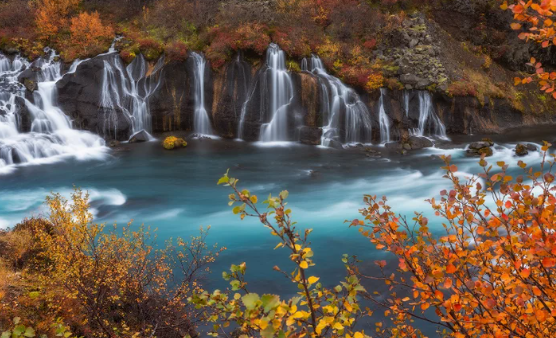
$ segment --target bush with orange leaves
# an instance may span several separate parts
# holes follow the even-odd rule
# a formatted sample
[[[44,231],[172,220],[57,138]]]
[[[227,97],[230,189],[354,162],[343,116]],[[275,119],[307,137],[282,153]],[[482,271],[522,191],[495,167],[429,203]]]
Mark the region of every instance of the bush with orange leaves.
[[[80,0],[37,0],[34,4],[36,8],[35,21],[37,28],[37,32],[40,38],[47,40],[55,36],[60,30],[68,27],[70,18],[73,13],[77,11]]]
[[[24,325],[31,326],[40,334],[56,336],[54,323],[61,322],[67,325],[76,336],[95,337],[136,336],[182,337],[189,334],[194,336],[197,313],[186,301],[191,292],[200,288],[200,279],[208,272],[208,268],[221,250],[210,251],[205,242],[207,232],[203,229],[200,236],[192,238],[189,242],[179,239],[157,250],[153,245],[155,238],[148,229],[142,226],[131,231],[131,223],[122,228],[109,228],[102,224],[93,223],[93,217],[89,210],[88,195],[77,189],[72,196],[71,203],[56,194],[46,198],[50,216],[44,219],[33,219],[26,221],[9,232],[0,236],[0,247],[7,246],[8,250],[0,250],[0,277],[5,276],[8,284],[0,283],[0,331],[10,327],[13,318],[21,317]]]
[[[381,277],[360,276],[384,281],[391,287],[390,295],[367,295],[366,297],[387,308],[385,315],[391,318],[395,326],[390,328],[378,327],[377,332],[383,336],[410,337],[419,335],[412,325],[412,320],[421,319],[433,323],[444,331],[443,336],[458,337],[556,337],[556,297],[556,202],[553,169],[556,156],[547,154],[549,143],[543,146],[544,155],[540,170],[536,171],[520,161],[518,165],[523,169],[523,174],[514,178],[508,172],[508,164],[498,161],[495,166],[490,165],[482,158],[479,162],[484,171],[477,176],[464,178],[457,174],[458,168],[450,163],[450,157],[444,157],[446,176],[453,186],[449,191],[442,191],[439,199],[428,200],[436,215],[441,217],[444,235],[439,236],[432,233],[427,218],[417,212],[411,223],[405,218],[396,214],[388,204],[386,197],[366,196],[367,208],[361,211],[366,220],[355,220],[351,223],[380,250],[388,251],[398,257],[398,276],[385,270],[386,261],[376,262],[382,272]],[[398,296],[405,289],[406,297]]]
[[[509,0],[502,3],[501,8],[512,12],[514,17],[514,22],[510,24],[512,29],[520,32],[518,38],[528,41],[533,41],[541,45],[542,48],[547,48],[556,44],[556,1],[552,0],[531,0],[526,2],[521,0]],[[515,84],[526,84],[535,81],[538,83],[542,90],[556,99],[556,72],[545,70],[540,62],[533,57],[528,65],[534,68],[534,75],[523,78],[515,77]]]
[[[102,52],[114,37],[114,31],[112,27],[108,25],[104,25],[101,20],[98,12],[89,13],[83,12],[71,19],[70,32],[71,36],[70,41],[71,45],[66,50],[72,51],[65,54],[77,53],[70,58],[79,56],[83,57],[88,56],[93,56]]]

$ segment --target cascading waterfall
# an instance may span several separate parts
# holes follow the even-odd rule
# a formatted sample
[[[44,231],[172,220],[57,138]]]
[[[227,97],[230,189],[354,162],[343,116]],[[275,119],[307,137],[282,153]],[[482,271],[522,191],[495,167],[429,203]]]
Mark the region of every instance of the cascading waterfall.
[[[71,120],[57,106],[56,100],[57,96],[56,82],[61,78],[61,64],[57,61],[57,56],[52,50],[46,49],[48,56],[34,62],[33,66],[38,68],[36,76],[38,82],[37,89],[33,94],[33,103],[25,98],[25,88],[17,79],[20,73],[31,66],[27,61],[18,56],[11,60],[0,53],[0,172],[10,171],[16,164],[36,164],[52,161],[62,156],[73,156],[79,159],[98,158],[105,152],[104,141],[99,137],[91,133],[72,129]],[[31,121],[30,132],[23,132],[22,114],[25,114],[24,108],[28,114],[27,118]]]
[[[204,87],[205,81],[205,73],[206,61],[204,57],[200,54],[193,52],[190,55],[194,63],[194,105],[195,103],[193,122],[193,132],[203,135],[213,135],[213,132],[210,118],[205,105],[205,91]]]
[[[421,91],[418,93],[419,103],[419,117],[418,128],[414,128],[411,132],[412,135],[417,136],[424,136],[429,135],[438,138],[442,139],[449,140],[446,134],[446,129],[444,125],[441,120],[435,112],[434,107],[432,103],[432,97],[428,91]]]
[[[246,99],[242,107],[240,119],[238,127],[238,135],[239,139],[244,139],[245,125],[247,117],[249,105],[257,93],[257,88],[260,92],[260,113],[259,118],[262,123],[259,139],[264,142],[283,141],[289,141],[288,132],[288,119],[289,107],[293,97],[293,83],[291,77],[286,68],[285,54],[276,44],[272,43],[267,50],[266,57],[266,64],[252,84]]]
[[[291,77],[286,68],[286,64],[285,53],[275,44],[271,44],[267,51],[266,62],[267,70],[270,74],[270,79],[269,83],[271,96],[270,99],[270,122],[264,123],[261,127],[261,135],[260,140],[264,142],[281,141],[288,141],[288,109],[293,97],[293,83]]]
[[[384,102],[384,96],[386,95],[386,91],[385,87],[380,89],[379,110],[379,119],[380,129],[381,143],[386,143],[390,142],[390,123],[387,115],[385,111]]]
[[[118,111],[121,111],[128,120],[131,126],[131,137],[136,134],[143,131],[148,132],[149,138],[152,131],[152,126],[149,102],[150,97],[156,92],[160,85],[162,76],[155,77],[149,76],[162,70],[164,59],[160,58],[152,70],[143,56],[139,55],[125,68],[118,54],[115,53],[104,60],[101,94],[99,105],[104,115],[104,133],[115,138],[118,120]],[[110,135],[113,128],[115,135]]]
[[[318,76],[321,80],[321,96],[322,98],[321,107],[323,118],[323,135],[321,139],[321,144],[328,147],[332,140],[345,143],[370,142],[372,128],[370,113],[366,106],[361,100],[358,94],[352,89],[343,84],[341,80],[327,73],[325,68],[322,62],[318,56],[313,55],[309,62],[306,58],[302,60],[301,67],[302,71],[308,71]],[[340,117],[343,110],[345,113],[345,135],[343,140],[340,139]]]

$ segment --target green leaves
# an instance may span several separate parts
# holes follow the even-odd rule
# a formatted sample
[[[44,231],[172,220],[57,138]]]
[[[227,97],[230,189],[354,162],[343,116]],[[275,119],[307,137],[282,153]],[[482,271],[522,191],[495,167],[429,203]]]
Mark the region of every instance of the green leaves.
[[[259,296],[255,293],[251,293],[242,297],[242,301],[247,310],[252,310],[261,305],[262,301],[261,303]]]
[[[264,309],[264,312],[267,313],[276,308],[280,303],[280,297],[276,295],[266,294],[261,297],[262,305]]]

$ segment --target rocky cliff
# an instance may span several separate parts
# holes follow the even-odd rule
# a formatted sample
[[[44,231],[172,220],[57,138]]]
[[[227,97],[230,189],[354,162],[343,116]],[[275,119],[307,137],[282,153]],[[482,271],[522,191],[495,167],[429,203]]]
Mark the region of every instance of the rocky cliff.
[[[242,138],[247,141],[258,141],[264,115],[268,113],[268,103],[271,94],[263,83],[269,80],[260,66],[252,66],[239,55],[219,72],[215,72],[209,67],[205,67],[205,104],[216,134],[225,138]],[[432,108],[444,124],[448,134],[488,133],[499,132],[506,128],[555,122],[552,104],[540,101],[532,94],[523,95],[517,104],[515,99],[485,97],[481,99],[471,96],[453,96],[439,91],[431,95]],[[110,63],[109,58],[114,56],[102,55],[80,63],[74,73],[67,74],[57,83],[59,105],[74,121],[76,127],[97,133],[109,139],[127,140],[131,133],[131,120],[118,108],[103,107],[103,91],[107,89],[104,81],[106,63]],[[174,131],[191,131],[195,106],[192,82],[195,76],[190,60],[183,62],[167,62],[156,72],[143,74],[145,81],[158,83],[156,90],[145,102],[149,107],[152,123],[152,132],[156,134]],[[322,133],[322,79],[309,72],[293,72],[294,97],[288,109],[290,125],[289,139],[312,145],[320,144]],[[423,108],[420,93],[424,90],[410,89],[391,89],[384,92],[382,101],[390,128],[392,141],[405,136],[418,127]],[[380,92],[367,93],[360,91],[361,100],[367,105],[372,121],[372,139],[376,142],[380,140],[380,124],[378,117]],[[243,129],[239,135],[239,123],[243,118]],[[113,130],[106,130],[109,124]]]

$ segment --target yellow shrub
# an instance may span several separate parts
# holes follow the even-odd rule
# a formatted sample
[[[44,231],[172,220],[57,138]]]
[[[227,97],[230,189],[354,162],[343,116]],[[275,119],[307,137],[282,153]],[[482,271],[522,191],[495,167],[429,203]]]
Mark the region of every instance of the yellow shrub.
[[[377,73],[373,73],[369,75],[367,84],[366,85],[366,89],[370,91],[373,91],[378,89],[382,87],[384,83],[384,78],[382,74]]]
[[[178,138],[174,136],[170,136],[166,138],[165,139],[163,143],[163,147],[168,150],[172,150],[172,149],[181,147],[185,147],[187,146],[187,142],[182,138]]]

